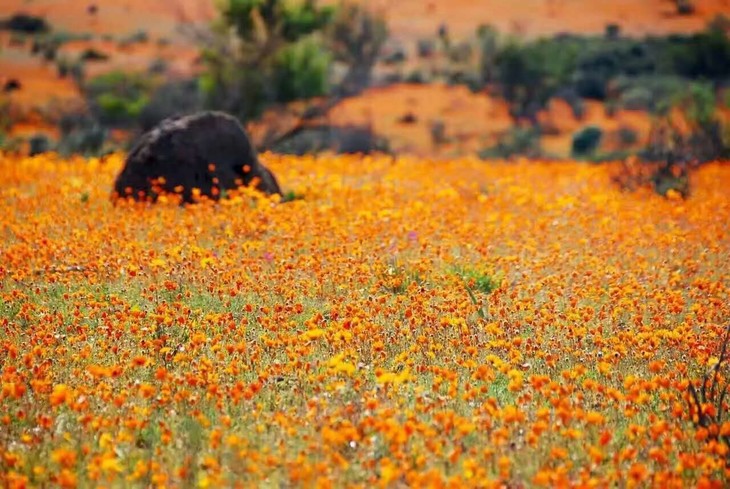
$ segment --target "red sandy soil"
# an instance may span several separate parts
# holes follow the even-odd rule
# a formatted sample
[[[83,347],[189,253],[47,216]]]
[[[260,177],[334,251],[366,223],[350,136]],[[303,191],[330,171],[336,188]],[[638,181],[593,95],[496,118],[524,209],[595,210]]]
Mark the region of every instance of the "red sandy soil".
[[[375,134],[388,138],[391,150],[425,157],[447,157],[457,154],[472,154],[496,144],[516,123],[510,115],[507,104],[502,100],[483,93],[473,93],[464,87],[451,87],[439,84],[425,85],[398,84],[386,87],[369,89],[356,98],[349,99],[334,108],[327,119],[319,122],[337,126],[352,125],[370,127]],[[640,148],[647,142],[652,122],[651,115],[640,111],[618,110],[612,115],[608,115],[602,102],[586,101],[583,117],[578,119],[568,104],[560,99],[553,99],[539,116],[539,121],[549,134],[542,137],[541,144],[545,153],[557,157],[570,157],[573,135],[585,127],[593,125],[603,128],[604,134],[600,150],[605,152]],[[282,111],[269,111],[260,121],[247,126],[255,142],[261,142],[269,128],[276,128],[281,132],[297,123],[296,113],[303,113],[304,103]],[[431,126],[438,121],[444,124],[447,144],[435,145],[431,135]],[[630,147],[621,146],[618,132],[622,127],[636,131],[637,143]],[[410,114],[416,119],[409,123],[403,121],[403,117]]]
[[[195,66],[195,62],[199,55],[198,49],[189,45],[161,45],[151,42],[124,44],[109,40],[94,39],[89,41],[73,41],[63,44],[58,52],[60,57],[64,56],[70,59],[78,59],[86,49],[93,49],[110,57],[108,60],[85,63],[85,72],[88,77],[94,77],[110,71],[120,69],[130,72],[143,72],[149,69],[150,65],[157,60],[163,61],[167,65],[167,74],[178,75],[189,75]]]
[[[4,85],[5,81],[16,78],[21,84],[21,89],[11,92],[10,99],[13,103],[22,107],[37,106],[41,97],[44,104],[54,99],[61,100],[74,99],[78,97],[78,92],[73,82],[69,79],[62,79],[58,77],[56,64],[48,62],[42,62],[36,58],[30,58],[25,52],[18,49],[4,48],[1,54],[0,63],[0,85]]]
[[[470,36],[478,25],[487,23],[506,33],[529,36],[551,35],[562,32],[587,33],[602,33],[608,23],[618,23],[626,34],[639,35],[697,31],[717,15],[730,13],[730,0],[695,0],[695,13],[687,16],[677,15],[674,0],[370,0],[358,0],[384,13],[389,23],[392,35],[402,40],[413,40],[426,36],[433,36],[442,23],[446,23],[455,36]],[[143,29],[153,38],[161,37],[176,38],[180,22],[205,23],[216,16],[215,0],[4,0],[0,13],[21,11],[45,16],[57,30],[103,34],[125,35]],[[87,12],[89,5],[97,5],[97,14],[92,15]],[[326,0],[322,3],[337,3],[341,0]]]
[[[63,31],[76,33],[109,34],[116,36],[126,36],[141,30],[145,31],[153,40],[164,38],[178,42],[186,40],[179,30],[180,24],[188,22],[204,23],[213,19],[216,13],[214,0],[3,0],[0,15],[5,15],[16,12],[22,12],[45,17],[56,31]],[[87,9],[91,6],[96,6],[96,14],[90,14]]]
[[[630,35],[666,34],[701,30],[707,23],[719,14],[730,15],[730,0],[696,0],[693,15],[677,16],[674,0],[360,0],[386,14],[392,35],[402,41],[434,36],[442,22],[447,25],[451,34],[457,38],[471,36],[480,24],[490,24],[501,32],[519,36],[536,37],[566,32],[587,34],[604,32],[606,25],[612,22],[620,25],[623,32]]]
[[[359,97],[346,100],[335,108],[330,115],[330,123],[337,125],[353,125],[370,126],[376,134],[387,136],[392,150],[417,154],[424,156],[438,152],[444,154],[473,152],[496,143],[498,137],[510,129],[513,123],[506,102],[481,94],[475,94],[462,86],[451,87],[439,84],[425,85],[400,84],[387,87],[367,90]],[[431,135],[432,124],[443,123],[448,143],[440,147],[434,146]],[[403,122],[403,117],[413,115],[416,120],[411,123]]]

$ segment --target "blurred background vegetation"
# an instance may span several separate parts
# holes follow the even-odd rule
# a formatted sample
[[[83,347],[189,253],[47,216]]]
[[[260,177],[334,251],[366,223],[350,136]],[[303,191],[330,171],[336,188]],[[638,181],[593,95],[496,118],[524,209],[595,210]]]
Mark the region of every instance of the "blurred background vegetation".
[[[59,77],[72,80],[85,102],[74,110],[50,110],[42,116],[60,129],[56,139],[38,133],[23,140],[9,135],[13,121],[12,92],[22,87],[22,80],[7,80],[0,101],[0,143],[5,149],[94,154],[125,147],[135,136],[168,117],[210,108],[235,114],[243,123],[259,123],[265,128],[255,141],[260,150],[301,153],[329,150],[340,152],[393,151],[388,134],[378,133],[369,125],[332,125],[327,115],[342,102],[376,86],[438,84],[464,87],[506,103],[512,126],[477,152],[482,158],[571,158],[597,162],[637,157],[647,161],[687,165],[730,157],[730,39],[730,19],[719,16],[700,32],[640,38],[625,36],[618,24],[609,24],[601,35],[565,34],[529,39],[505,35],[489,25],[481,25],[467,38],[453,39],[446,24],[408,48],[391,39],[384,17],[359,3],[321,4],[314,0],[226,0],[219,3],[218,17],[210,26],[189,28],[187,34],[199,51],[196,74],[180,77],[171,73],[162,59],[141,72],[113,70],[93,76],[87,73],[109,61],[107,53],[90,47],[73,57],[60,54],[63,46],[85,37],[57,31],[45,19],[19,13],[8,16],[0,24],[12,42],[27,42],[33,54],[55,64]],[[568,105],[576,122],[569,155],[555,155],[542,146],[546,137],[561,131],[543,116],[557,100]],[[607,119],[621,111],[640,111],[650,116],[651,130],[644,137],[628,124],[608,132],[603,125],[584,118],[593,101],[603,105]],[[450,126],[442,120],[432,120],[429,127],[434,152],[453,140]],[[143,30],[120,40],[128,45],[151,42]],[[693,15],[694,5],[691,1],[677,1],[677,15]],[[400,122],[404,125],[418,122],[418,114],[405,114]]]

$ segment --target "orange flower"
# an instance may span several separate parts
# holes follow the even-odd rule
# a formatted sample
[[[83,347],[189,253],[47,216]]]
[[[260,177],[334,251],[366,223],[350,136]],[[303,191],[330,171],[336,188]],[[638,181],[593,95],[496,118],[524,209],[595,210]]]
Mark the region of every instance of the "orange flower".
[[[69,403],[71,399],[72,393],[71,389],[65,384],[58,384],[53,386],[53,390],[50,396],[50,402],[52,406],[58,406],[62,404]]]

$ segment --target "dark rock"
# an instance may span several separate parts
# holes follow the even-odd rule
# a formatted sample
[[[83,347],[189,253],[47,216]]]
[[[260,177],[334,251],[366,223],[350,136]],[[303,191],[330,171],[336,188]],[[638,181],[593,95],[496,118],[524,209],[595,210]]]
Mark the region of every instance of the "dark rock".
[[[153,129],[145,134],[137,141],[127,157],[124,168],[115,181],[114,196],[131,197],[137,200],[157,200],[159,190],[169,193],[181,193],[184,202],[193,202],[193,188],[199,189],[201,194],[217,201],[222,190],[255,184],[256,188],[267,194],[282,194],[273,174],[258,161],[257,155],[244,129],[234,117],[218,112],[203,112],[192,115],[165,119]]]

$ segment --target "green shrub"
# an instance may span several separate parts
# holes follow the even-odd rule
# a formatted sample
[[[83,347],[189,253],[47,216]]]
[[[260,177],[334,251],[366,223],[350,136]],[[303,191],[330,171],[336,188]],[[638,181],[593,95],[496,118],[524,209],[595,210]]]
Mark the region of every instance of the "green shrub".
[[[82,53],[79,59],[83,61],[105,61],[109,59],[109,55],[98,50],[94,48],[86,48]]]
[[[417,42],[417,53],[420,58],[431,58],[435,54],[436,50],[436,45],[435,41],[431,39],[426,38],[424,39],[419,39]]]
[[[278,153],[302,155],[328,151],[340,154],[358,154],[385,153],[389,152],[389,145],[387,140],[375,134],[370,127],[354,126],[337,127],[333,126],[317,126],[307,128],[278,143],[272,149]]]
[[[620,38],[621,32],[621,28],[619,24],[614,23],[610,23],[606,25],[604,33],[606,39],[611,40],[615,40]]]
[[[135,122],[140,115],[148,100],[147,96],[141,95],[134,99],[132,99],[112,93],[103,93],[96,98],[96,102],[100,110],[100,118],[104,123],[111,124],[118,124],[128,122]]]
[[[228,0],[222,7],[223,16],[228,25],[233,26],[240,39],[248,41],[256,41],[257,37],[271,35],[276,31],[280,33],[286,41],[293,42],[327,25],[334,13],[334,9],[330,7],[318,7],[314,1],[296,2],[287,2],[280,0]],[[255,19],[261,19],[261,24],[257,25]]]
[[[676,36],[668,39],[667,43],[665,57],[670,65],[666,68],[682,76],[695,79],[708,79],[719,80],[730,76],[730,40],[725,32],[718,29],[711,28],[703,32],[697,33],[687,37]]]
[[[16,13],[7,18],[0,21],[0,30],[6,30],[28,34],[36,34],[48,32],[50,30],[50,26],[45,19],[45,18],[23,13]]]
[[[471,59],[473,55],[473,49],[472,45],[468,42],[460,42],[449,47],[448,53],[448,57],[451,63],[461,64],[468,63]]]
[[[138,117],[138,121],[143,131],[148,131],[164,119],[173,116],[192,113],[201,109],[203,105],[203,99],[200,88],[200,82],[196,79],[173,81],[161,85],[153,91]]]
[[[83,85],[83,90],[93,115],[101,124],[109,126],[124,126],[136,125],[139,117],[149,100],[149,94],[152,89],[152,81],[140,74],[135,74],[116,71],[91,79],[88,83]]]
[[[222,21],[217,30],[215,41],[208,44],[202,52],[206,69],[200,78],[200,88],[208,107],[233,113],[244,121],[256,117],[269,105],[327,94],[330,88],[331,67],[334,57],[350,66],[356,66],[367,82],[376,57],[369,58],[369,46],[362,41],[369,40],[374,31],[373,24],[367,22],[368,16],[361,7],[342,4],[337,9],[327,6],[319,6],[315,0],[292,2],[284,0],[226,0],[221,7]],[[359,82],[360,77],[344,77],[346,82]],[[237,38],[234,42],[231,33]]]
[[[626,126],[622,126],[618,131],[618,136],[620,144],[625,147],[635,145],[638,141],[639,137],[636,131],[630,127]]]
[[[593,126],[588,126],[577,133],[573,136],[572,147],[572,155],[575,157],[585,157],[594,154],[598,147],[602,138],[602,131],[599,127]]]
[[[654,113],[663,114],[673,105],[678,96],[686,91],[688,82],[680,77],[671,75],[647,75],[638,77],[619,76],[613,81],[612,88],[616,95],[620,107],[632,110],[644,110]]]
[[[620,105],[624,108],[630,110],[636,110],[653,111],[655,107],[655,92],[644,86],[632,86],[621,93],[620,98]]]
[[[500,280],[492,275],[490,274],[473,270],[468,270],[464,272],[463,277],[467,282],[470,288],[486,294],[490,294],[500,286]]]
[[[328,78],[331,61],[331,55],[322,49],[322,45],[311,38],[307,38],[283,48],[276,57],[274,72],[274,80],[276,88],[276,102],[284,102],[324,95],[328,87]]]
[[[149,37],[148,33],[144,30],[137,30],[131,34],[121,39],[118,43],[122,46],[125,46],[133,44],[141,44],[145,43],[149,41]]]
[[[32,156],[40,154],[47,152],[51,150],[51,142],[47,135],[43,134],[34,134],[29,140],[29,155]]]
[[[577,38],[564,37],[552,39],[543,39],[523,44],[509,42],[498,50],[494,57],[494,68],[495,76],[504,96],[511,104],[516,116],[526,115],[531,104],[542,107],[557,90],[571,84],[579,53],[583,48]],[[485,57],[484,50],[492,44],[486,42],[482,47],[481,76],[487,79],[490,66]]]
[[[529,127],[515,127],[496,145],[490,148],[485,149],[479,152],[479,157],[484,159],[503,158],[510,158],[515,156],[538,157],[542,154],[540,143],[540,132],[537,128]]]
[[[79,154],[87,156],[99,156],[102,152],[109,132],[95,120],[87,116],[78,114],[65,114],[60,123],[62,133],[58,145],[58,152],[64,156],[68,156],[74,154]]]
[[[404,82],[412,84],[424,84],[429,82],[429,76],[422,71],[417,69],[412,71],[406,76]]]

